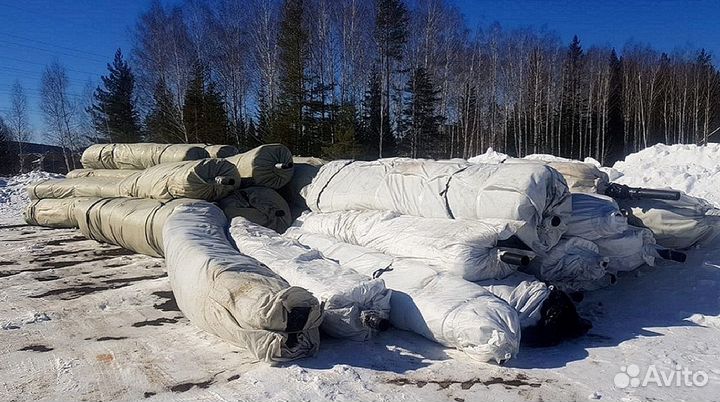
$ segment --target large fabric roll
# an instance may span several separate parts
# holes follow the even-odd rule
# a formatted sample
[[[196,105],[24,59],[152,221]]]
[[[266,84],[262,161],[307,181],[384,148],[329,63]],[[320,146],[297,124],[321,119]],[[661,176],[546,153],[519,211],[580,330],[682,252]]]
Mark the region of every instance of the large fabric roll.
[[[481,286],[454,276],[440,273],[428,265],[406,258],[395,258],[371,249],[345,243],[326,236],[305,232],[299,228],[291,227],[286,234],[303,244],[320,251],[326,256],[337,261],[344,267],[353,269],[366,275],[383,279],[387,287],[392,289],[390,320],[394,327],[413,332],[448,347],[457,348],[475,360],[503,362],[518,354],[520,338],[520,325],[517,313],[512,307]]]
[[[252,222],[271,229],[279,233],[283,233],[288,228],[292,222],[291,214],[287,203],[277,192],[272,189],[265,187],[253,186],[236,190],[231,194],[217,202],[230,221],[236,217],[242,217]]]
[[[234,165],[222,159],[203,159],[203,160],[161,164],[132,174],[122,179],[107,177],[87,177],[44,181],[30,185],[27,190],[31,199],[83,197],[133,197],[158,199],[189,198],[215,201],[224,198],[240,185],[240,178]]]
[[[160,257],[164,256],[163,241],[163,227],[168,217],[176,207],[197,202],[189,199],[180,199],[165,201],[147,199],[127,198],[96,198],[77,201],[74,205],[74,216],[80,230],[88,238],[97,241],[117,245],[132,251],[154,257]]]
[[[583,193],[573,193],[571,197],[572,199],[572,214],[568,221],[568,227],[565,235],[579,237],[592,241],[610,236],[614,236],[627,230],[628,226],[627,219],[620,210],[616,202],[611,198],[603,195]]]
[[[498,165],[472,164],[461,161],[439,161],[392,158],[368,162],[342,160],[330,162],[322,167],[310,185],[303,188],[303,195],[310,209],[315,212],[329,212],[347,210],[386,210],[414,216],[465,219],[478,219],[493,218],[523,221],[529,223],[518,231],[518,236],[533,250],[541,253],[548,250],[558,242],[566,227],[566,221],[571,212],[570,194],[562,176],[552,168],[537,164]]]
[[[284,279],[256,260],[239,253],[231,244],[226,234],[227,222],[226,217],[220,209],[209,203],[198,202],[194,204],[178,207],[167,221],[164,228],[164,247],[166,251],[166,264],[174,296],[181,311],[194,325],[231,343],[247,350],[259,360],[273,362],[290,360],[315,354],[319,345],[319,326],[322,320],[322,312],[318,300],[305,289],[290,286]]]
[[[720,234],[720,210],[704,199],[682,194],[680,200],[634,199],[627,199],[617,200],[620,207],[629,212],[628,221],[632,225],[649,229],[653,234],[658,244],[666,248],[683,249],[698,245],[707,245]]]
[[[292,154],[288,148],[281,144],[265,144],[240,154],[225,159],[234,164],[237,168],[241,176],[244,180],[245,185],[250,186],[254,185],[268,187],[275,189],[279,189],[289,182],[293,175],[293,159]]]
[[[305,288],[318,298],[324,307],[324,317],[321,328],[331,336],[361,341],[369,339],[377,330],[381,329],[383,320],[387,320],[389,316],[391,292],[386,288],[383,280],[370,278],[324,257],[317,251],[304,246],[271,230],[251,222],[241,217],[232,219],[230,230],[231,238],[240,252],[258,260],[286,280],[290,285]]]
[[[204,148],[208,153],[210,158],[225,158],[233,156],[239,154],[239,150],[235,147],[230,145],[217,145],[197,144],[193,144]]]
[[[126,178],[140,172],[139,170],[132,170],[110,169],[76,169],[69,172],[65,177],[69,179],[72,178],[95,177],[105,178],[122,179]]]
[[[26,208],[23,214],[24,220],[30,225],[58,228],[78,228],[78,223],[75,214],[75,209],[78,203],[85,203],[97,200],[99,198],[87,197],[81,197],[78,198],[44,199],[31,201]]]
[[[294,171],[293,175],[290,181],[278,191],[287,200],[291,211],[292,218],[296,219],[305,211],[309,210],[308,206],[301,194],[302,189],[306,186],[310,184],[319,171],[321,166],[327,163],[325,160],[312,157],[293,157]]]
[[[145,169],[163,163],[169,163],[209,158],[208,152],[202,147],[186,144],[130,143],[132,144],[96,144],[89,147],[82,153],[81,162],[84,168],[95,169]]]
[[[531,163],[548,165],[558,171],[564,178],[570,191],[574,193],[596,193],[603,194],[609,183],[608,175],[596,166],[591,164],[578,161],[545,161],[537,159],[509,158],[502,162],[508,164],[526,164]]]
[[[607,272],[608,263],[609,259],[600,254],[598,246],[593,242],[577,237],[565,237],[546,254],[533,259],[525,271],[534,275],[539,279],[553,283],[570,283],[576,281],[593,281],[603,277]]]
[[[465,220],[454,220],[442,218],[425,218],[384,211],[340,211],[324,213],[307,213],[298,218],[294,224],[309,232],[316,233],[336,238],[344,242],[374,249],[394,256],[414,258],[432,265],[442,272],[458,276],[471,281],[503,278],[516,271],[518,267],[503,262],[500,258],[502,251],[496,247],[498,240],[505,240],[513,236],[522,223],[514,221],[489,220],[485,221]]]

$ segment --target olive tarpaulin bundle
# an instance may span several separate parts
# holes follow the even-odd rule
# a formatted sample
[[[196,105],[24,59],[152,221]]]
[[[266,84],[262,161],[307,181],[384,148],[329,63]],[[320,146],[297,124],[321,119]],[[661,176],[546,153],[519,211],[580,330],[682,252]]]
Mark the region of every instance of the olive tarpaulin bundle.
[[[262,186],[277,189],[281,188],[291,180],[294,170],[292,154],[288,148],[280,144],[264,144],[248,151],[225,159],[236,166],[240,175],[243,179],[244,186]]]
[[[160,257],[164,256],[163,243],[163,227],[168,217],[177,206],[191,204],[198,201],[189,199],[178,199],[166,201],[134,198],[96,198],[78,201],[74,205],[74,214],[81,233],[90,239],[105,243],[114,244],[135,252],[155,257]]]
[[[322,320],[322,311],[318,300],[309,292],[303,288],[291,286],[285,280],[255,259],[242,254],[232,246],[226,234],[228,222],[222,211],[217,207],[209,203],[199,201],[194,204],[177,207],[166,223],[163,232],[166,264],[171,286],[179,308],[194,325],[232,344],[247,350],[257,359],[270,362],[285,361],[312,355],[319,349],[319,326]]]
[[[499,363],[514,357],[519,350],[520,336],[520,324],[518,314],[510,305],[482,287],[459,277],[438,272],[431,266],[410,258],[394,258],[375,250],[342,242],[334,238],[304,231],[300,228],[291,227],[286,235],[338,262],[345,267],[366,275],[383,279],[387,287],[392,290],[390,320],[396,328],[410,331],[448,347],[456,348],[476,360],[485,362],[494,361]]]
[[[161,199],[188,198],[216,201],[228,195],[240,185],[240,178],[234,165],[222,159],[204,159],[202,160],[161,164],[135,173],[123,179],[107,177],[80,177],[68,179],[51,179],[30,185],[27,189],[31,199],[82,197],[131,197]]]
[[[306,186],[302,193],[309,208],[315,212],[328,212],[348,210],[386,210],[414,216],[465,219],[478,219],[491,218],[523,221],[527,224],[518,230],[517,236],[536,252],[545,252],[557,243],[565,230],[565,221],[571,212],[570,194],[562,176],[552,168],[538,164],[505,165],[473,164],[462,161],[440,161],[399,158],[391,158],[368,162],[344,160],[332,161],[322,167],[310,185]]]
[[[237,217],[231,221],[230,232],[231,237],[240,252],[256,259],[287,280],[290,285],[303,287],[313,293],[324,305],[324,317],[321,328],[331,336],[359,341],[367,340],[376,332],[389,326],[388,320],[391,292],[386,288],[383,279],[375,279],[343,267],[335,261],[326,258],[319,252],[241,217]]]
[[[145,169],[159,164],[204,159],[210,157],[207,151],[201,146],[184,144],[129,143],[131,144],[96,144],[89,147],[82,153],[81,162],[84,168],[95,169]]]
[[[252,186],[235,190],[233,193],[220,200],[218,204],[230,221],[237,216],[242,217],[252,222],[271,229],[279,233],[284,232],[290,225],[292,220],[289,208],[286,201],[273,189],[265,187]]]
[[[110,169],[76,169],[69,172],[65,177],[69,179],[72,178],[95,177],[106,178],[123,179],[133,175],[141,171],[139,170],[132,170]]]
[[[30,201],[23,214],[24,220],[30,225],[58,228],[78,228],[78,223],[75,214],[75,209],[78,203],[92,202],[99,199],[94,197],[80,197],[76,198],[44,199]]]

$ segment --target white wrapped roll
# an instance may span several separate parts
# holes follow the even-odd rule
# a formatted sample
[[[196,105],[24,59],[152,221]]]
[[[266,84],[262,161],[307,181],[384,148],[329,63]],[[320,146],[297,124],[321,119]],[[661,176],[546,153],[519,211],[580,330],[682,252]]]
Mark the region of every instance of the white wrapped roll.
[[[321,328],[331,336],[361,341],[369,339],[389,316],[391,292],[386,288],[383,279],[374,279],[342,266],[336,262],[323,257],[319,252],[241,217],[237,217],[231,221],[230,234],[232,239],[240,252],[256,259],[285,279],[290,285],[304,288],[310,291],[324,304],[324,317]]]
[[[455,220],[443,218],[423,218],[382,211],[340,211],[325,213],[307,213],[298,218],[294,224],[309,232],[321,234],[336,238],[344,242],[374,249],[395,256],[416,258],[446,273],[458,276],[471,281],[502,278],[514,273],[518,267],[503,262],[500,258],[501,252],[496,246],[498,240],[504,240],[514,235],[518,227],[523,226],[521,222],[493,220],[480,221],[468,220]]]
[[[459,349],[475,360],[503,362],[518,354],[520,338],[520,325],[517,313],[513,308],[484,288],[461,278],[440,273],[423,263],[405,258],[394,258],[374,250],[341,242],[326,236],[306,232],[292,226],[286,234],[303,244],[320,251],[326,256],[337,261],[344,267],[353,269],[366,275],[381,278],[392,291],[390,320],[395,327],[413,332],[448,347]]]
[[[496,165],[484,165],[453,161],[416,160],[400,158],[392,158],[368,162],[342,160],[330,162],[322,167],[310,185],[303,189],[303,195],[310,209],[315,212],[330,212],[348,210],[385,210],[413,216],[465,219],[503,219],[527,222],[517,235],[536,252],[544,252],[556,244],[564,232],[567,218],[571,212],[569,192],[562,176],[552,168],[540,164]]]

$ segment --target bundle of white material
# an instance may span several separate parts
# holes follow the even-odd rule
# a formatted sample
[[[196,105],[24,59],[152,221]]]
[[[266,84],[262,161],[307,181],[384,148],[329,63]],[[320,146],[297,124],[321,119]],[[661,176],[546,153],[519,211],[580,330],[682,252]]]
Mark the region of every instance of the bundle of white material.
[[[292,154],[288,148],[281,144],[265,144],[240,154],[225,159],[236,166],[246,186],[252,186],[250,185],[269,187],[275,189],[279,189],[289,182],[293,175],[293,159]]]
[[[322,317],[321,308],[316,298],[305,289],[290,286],[284,279],[256,260],[241,254],[232,246],[226,235],[227,220],[220,209],[209,203],[197,203],[177,208],[164,225],[164,247],[166,251],[166,264],[174,296],[181,311],[196,326],[252,353],[257,359],[270,362],[291,360],[315,354],[319,345],[319,327]]]
[[[479,221],[469,220],[455,220],[443,218],[425,218],[382,211],[340,211],[325,213],[305,213],[293,223],[308,232],[321,234],[335,238],[347,243],[370,248],[395,256],[415,258],[433,266],[440,271],[461,277],[471,281],[502,278],[516,271],[516,266],[505,263],[500,258],[502,251],[496,248],[497,241],[511,237],[522,223],[496,220]]]
[[[114,244],[135,252],[155,257],[160,257],[164,256],[163,243],[163,227],[168,217],[176,207],[197,202],[189,199],[180,199],[165,201],[147,199],[127,198],[91,198],[77,201],[73,205],[74,218],[81,232],[90,239],[105,243]]]
[[[139,170],[131,170],[109,169],[76,169],[69,172],[66,176],[68,179],[72,178],[95,177],[108,178],[119,179],[123,179],[133,175],[139,172]]]
[[[598,246],[593,242],[577,237],[565,237],[547,253],[532,260],[525,272],[531,273],[541,280],[555,283],[559,282],[592,281],[601,278],[606,274],[608,265],[608,258],[601,255]]]
[[[693,197],[683,193],[679,200],[636,199],[629,199],[617,200],[620,206],[628,211],[630,224],[651,230],[658,244],[668,248],[683,249],[698,245],[707,245],[720,234],[720,210],[704,199]]]
[[[500,280],[489,280],[477,282],[477,284],[482,286],[489,291],[506,302],[517,311],[521,325],[524,328],[537,324],[541,318],[541,309],[543,304],[548,297],[552,289],[542,282],[529,275],[519,272]]]
[[[107,177],[89,177],[42,181],[27,187],[31,199],[81,197],[131,197],[161,199],[189,198],[213,201],[218,200],[228,195],[240,185],[240,178],[234,165],[222,159],[205,159],[201,160],[161,164],[132,174],[122,179]]]
[[[78,223],[75,214],[75,208],[78,203],[82,203],[90,201],[97,200],[97,198],[91,198],[86,197],[82,198],[43,199],[31,201],[26,208],[23,214],[24,220],[30,225],[58,228],[78,228]]]
[[[163,163],[169,163],[209,158],[208,152],[200,146],[185,144],[130,143],[132,144],[96,144],[89,147],[82,153],[81,162],[84,168],[95,169],[145,169]]]
[[[655,259],[659,257],[656,246],[656,242],[651,231],[647,229],[629,226],[626,230],[618,234],[595,240],[594,242],[598,247],[599,253],[608,259],[607,271],[614,274],[623,271],[631,271],[645,264],[655,266]]]
[[[565,230],[565,222],[571,211],[569,192],[562,176],[556,171],[546,166],[537,164],[497,165],[485,165],[454,161],[440,161],[393,158],[367,162],[342,160],[331,162],[321,167],[313,182],[303,189],[303,195],[310,209],[315,212],[328,212],[348,210],[386,210],[413,216],[465,219],[483,219],[492,218],[522,221],[528,223],[518,231],[518,236],[535,251],[544,252],[557,243]]]
[[[566,236],[574,236],[593,241],[598,239],[623,233],[628,227],[627,218],[623,215],[615,201],[610,197],[594,194],[572,193],[572,214],[568,221],[568,225]]]
[[[502,163],[511,164],[520,164],[535,163],[548,165],[558,171],[564,178],[570,191],[574,193],[598,193],[603,194],[609,183],[608,175],[593,164],[576,161],[545,161],[540,159],[508,158]]]
[[[374,279],[350,269],[344,268],[336,262],[325,258],[317,251],[304,246],[271,230],[253,223],[241,217],[237,217],[231,221],[230,234],[232,239],[240,252],[253,258],[264,264],[287,281],[290,285],[305,288],[321,301],[324,308],[324,316],[321,328],[331,336],[361,341],[369,339],[389,317],[391,292],[386,288],[383,279]]]
[[[242,217],[252,222],[271,229],[279,233],[283,233],[291,224],[291,216],[289,207],[284,199],[274,190],[266,187],[261,187],[254,186],[235,190],[232,194],[220,200],[218,204],[230,221],[236,217]]]
[[[325,236],[306,232],[297,227],[291,227],[286,234],[307,246],[319,250],[327,257],[338,261],[343,267],[353,269],[363,274],[383,279],[387,287],[392,289],[390,321],[396,328],[411,331],[445,346],[459,349],[475,360],[503,362],[517,355],[520,338],[520,323],[516,310],[481,286],[454,276],[440,273],[427,264],[408,258],[395,258],[371,249],[353,245]]]

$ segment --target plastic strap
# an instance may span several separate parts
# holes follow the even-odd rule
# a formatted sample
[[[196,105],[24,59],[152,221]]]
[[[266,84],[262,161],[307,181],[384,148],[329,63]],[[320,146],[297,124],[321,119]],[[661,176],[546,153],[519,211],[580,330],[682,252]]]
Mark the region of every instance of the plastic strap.
[[[351,160],[339,169],[329,178],[325,184],[318,193],[315,204],[316,204],[319,213],[320,212],[324,212],[320,210],[320,199],[322,195],[322,194],[329,185],[332,180],[345,168],[351,164],[355,163],[357,161]]]
[[[452,179],[458,173],[462,172],[470,167],[470,165],[462,168],[454,172],[449,176],[445,185],[445,189],[438,194],[442,196],[445,204],[446,211],[450,219],[456,219],[450,207],[448,197],[447,199],[447,194],[449,190],[449,186]]]

